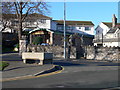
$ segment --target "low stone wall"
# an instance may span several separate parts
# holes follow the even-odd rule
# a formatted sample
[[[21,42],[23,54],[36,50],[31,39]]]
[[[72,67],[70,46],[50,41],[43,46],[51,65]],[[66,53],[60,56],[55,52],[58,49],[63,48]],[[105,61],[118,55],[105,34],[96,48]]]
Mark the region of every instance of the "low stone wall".
[[[79,48],[80,52],[78,52],[78,48],[76,49],[75,47],[71,47],[70,58],[77,58],[78,56],[83,57],[87,59],[103,60],[116,61],[120,60],[120,48],[110,47],[101,47],[87,46],[83,46],[82,49],[80,49]],[[39,46],[32,45],[34,46],[28,45],[27,47],[27,51],[29,52],[33,51],[31,52],[44,52],[53,53],[53,57],[64,57],[64,47],[60,46],[45,46],[37,45]],[[68,47],[66,50],[68,56]],[[79,54],[81,55],[78,55]]]
[[[86,55],[86,59],[90,59],[103,60],[116,61],[120,60],[120,48],[112,47],[97,47],[88,46],[84,47],[85,49]]]
[[[46,46],[36,45],[38,46],[34,45],[28,45],[27,47],[27,51],[30,52],[44,52],[53,53],[53,57],[64,57],[64,47],[60,46]],[[75,47],[71,47],[71,53],[70,51],[71,55],[70,58],[76,58],[76,48]],[[66,48],[66,51],[68,55],[68,48]]]

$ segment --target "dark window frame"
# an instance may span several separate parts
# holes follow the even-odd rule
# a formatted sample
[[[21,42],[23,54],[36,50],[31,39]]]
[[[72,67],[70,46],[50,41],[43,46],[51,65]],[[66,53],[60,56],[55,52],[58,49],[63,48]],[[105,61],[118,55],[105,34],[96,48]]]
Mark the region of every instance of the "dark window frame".
[[[85,31],[90,31],[91,29],[91,27],[85,27]]]

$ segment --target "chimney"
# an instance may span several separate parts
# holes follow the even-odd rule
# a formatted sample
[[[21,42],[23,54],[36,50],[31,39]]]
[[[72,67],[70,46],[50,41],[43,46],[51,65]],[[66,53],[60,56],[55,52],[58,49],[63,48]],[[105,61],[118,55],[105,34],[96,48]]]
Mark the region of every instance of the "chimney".
[[[117,19],[115,15],[116,14],[113,14],[112,23],[112,28],[114,28],[117,24]]]

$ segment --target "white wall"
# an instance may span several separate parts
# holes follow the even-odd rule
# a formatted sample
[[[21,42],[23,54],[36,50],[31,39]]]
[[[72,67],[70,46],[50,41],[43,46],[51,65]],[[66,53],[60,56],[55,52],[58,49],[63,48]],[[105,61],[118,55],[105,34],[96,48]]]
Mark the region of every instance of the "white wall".
[[[120,48],[119,43],[120,45],[120,42],[104,42],[103,45],[103,47],[118,47],[118,45]]]
[[[96,35],[102,34],[103,32],[103,27],[102,29],[99,25],[95,30],[96,31]]]
[[[28,27],[32,27],[43,28],[50,29],[51,27],[51,19],[45,19],[44,17],[45,23],[41,23],[41,19],[39,19],[35,21],[33,20],[26,22],[22,23],[24,24],[22,25],[26,27],[24,28]]]
[[[5,30],[1,32],[5,32],[14,33],[12,32],[14,31],[9,28],[5,28]]]
[[[107,35],[106,33],[105,38],[111,39],[109,38],[115,38],[115,35],[112,33],[108,34]]]
[[[102,34],[104,35],[111,29],[105,25],[106,24],[101,23],[100,24],[96,29],[96,34],[98,34],[97,32],[99,31],[99,34],[100,34],[104,33]]]
[[[83,34],[87,33],[86,34],[94,35],[94,26],[88,25],[80,26],[82,25],[70,25],[73,29],[74,30],[69,30],[67,29],[68,32],[81,33],[85,33]],[[85,28],[86,27],[90,27],[90,30],[86,31]],[[59,26],[63,28],[63,25],[57,25]],[[58,28],[54,26],[52,27],[55,27],[58,31]],[[53,25],[53,24],[52,23],[52,25]],[[81,28],[80,29],[80,27],[81,27]],[[61,30],[62,30],[62,29],[61,28]]]
[[[103,45],[103,47],[120,47],[120,42],[104,42]],[[97,43],[94,43],[94,46],[97,46]]]
[[[1,32],[7,32],[12,33],[14,31],[8,27],[7,27],[4,29],[5,30]],[[0,20],[0,31],[4,28],[3,25],[3,24]],[[5,22],[7,21],[3,21],[3,22],[7,23],[6,26],[11,26],[11,22],[9,21]]]
[[[94,35],[94,26],[88,25],[80,26],[82,25],[79,25],[75,26],[77,25],[74,26],[75,32],[83,31],[82,32],[92,35]],[[90,30],[86,31],[85,28],[86,27],[90,27]],[[80,27],[81,27],[81,28],[80,29]]]
[[[36,21],[38,22],[38,26],[39,28],[43,28],[50,29],[51,27],[51,20],[50,19],[46,19],[46,23],[42,23],[38,21],[40,20]]]

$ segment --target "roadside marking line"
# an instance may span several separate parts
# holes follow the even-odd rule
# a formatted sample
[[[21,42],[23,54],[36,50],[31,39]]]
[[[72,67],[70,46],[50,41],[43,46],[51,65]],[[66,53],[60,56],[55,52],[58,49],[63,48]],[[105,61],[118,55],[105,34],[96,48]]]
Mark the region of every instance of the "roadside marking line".
[[[44,70],[35,74],[34,75],[34,76],[38,74],[51,69],[55,67],[57,65],[53,65],[51,68]]]
[[[61,65],[62,69],[63,70],[60,70],[50,73],[37,76],[36,77],[48,76],[51,75],[61,73],[64,69]]]
[[[36,76],[32,75],[23,76],[19,77],[12,78],[8,78],[0,80],[0,82],[11,81],[16,80],[20,80],[29,79],[36,78],[40,77],[47,76],[60,73],[65,69],[61,66],[62,68],[62,70],[60,70],[46,74]],[[54,66],[56,66],[55,64]],[[49,70],[48,68],[47,70]]]
[[[30,76],[24,76],[11,78],[7,78],[0,80],[0,82],[10,81],[17,80],[28,79],[34,77],[32,75]]]

